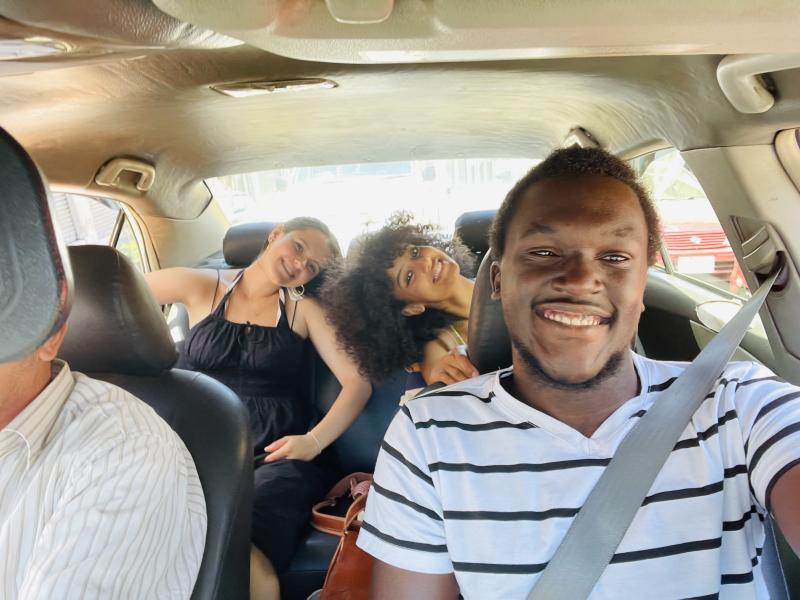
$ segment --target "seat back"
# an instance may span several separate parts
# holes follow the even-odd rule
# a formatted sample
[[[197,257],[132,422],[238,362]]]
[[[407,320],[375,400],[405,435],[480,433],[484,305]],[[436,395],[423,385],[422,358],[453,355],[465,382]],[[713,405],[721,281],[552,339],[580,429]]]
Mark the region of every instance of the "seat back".
[[[487,249],[476,276],[470,310],[470,315],[468,327],[468,354],[472,363],[481,374],[510,366],[512,362],[510,338],[504,319],[501,302],[492,300],[491,295],[492,289],[490,273],[492,259],[490,249]]]
[[[332,443],[328,451],[333,457],[334,465],[340,477],[355,472],[373,472],[382,440],[391,421],[399,409],[398,403],[405,390],[407,375],[406,370],[400,369],[384,381],[373,385],[371,395],[365,407],[350,427]],[[334,402],[341,388],[336,378],[313,348],[309,348],[306,364],[309,375],[308,390],[312,404],[318,416],[326,414]]]
[[[69,329],[59,354],[72,368],[125,389],[152,407],[179,435],[193,457],[205,495],[208,524],[203,560],[192,596],[193,600],[232,599],[247,600],[249,592],[250,523],[253,486],[249,418],[246,410],[235,394],[219,382],[201,374],[171,368],[176,358],[175,349],[166,324],[142,277],[123,255],[107,246],[80,246],[69,248],[75,283],[75,296]]]
[[[46,184],[37,167],[25,150],[4,130],[0,128],[0,180],[3,186],[3,196],[0,202],[0,341],[0,362],[9,362],[29,354],[44,343],[63,323],[69,311],[71,280],[69,261],[61,259],[64,255],[51,221]]]

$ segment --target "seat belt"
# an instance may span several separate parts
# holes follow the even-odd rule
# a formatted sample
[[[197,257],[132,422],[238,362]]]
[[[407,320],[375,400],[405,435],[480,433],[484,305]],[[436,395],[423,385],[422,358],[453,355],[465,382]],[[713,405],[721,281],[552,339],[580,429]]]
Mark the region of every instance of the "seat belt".
[[[779,256],[773,271],[751,297],[660,397],[621,442],[614,456],[578,513],[557,550],[528,596],[528,600],[582,600],[588,597],[610,561],[652,485],[682,433],[722,372],[741,341],[749,325],[761,307],[784,265],[783,258]]]

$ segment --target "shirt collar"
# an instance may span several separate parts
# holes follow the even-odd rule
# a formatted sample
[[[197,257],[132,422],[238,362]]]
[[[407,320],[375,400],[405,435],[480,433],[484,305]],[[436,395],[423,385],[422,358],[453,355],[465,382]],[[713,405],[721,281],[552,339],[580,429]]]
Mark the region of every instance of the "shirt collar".
[[[23,441],[27,448],[28,467],[42,449],[67,399],[74,388],[75,382],[68,365],[64,361],[54,360],[52,364],[52,377],[49,383],[0,433],[10,433],[15,434]]]

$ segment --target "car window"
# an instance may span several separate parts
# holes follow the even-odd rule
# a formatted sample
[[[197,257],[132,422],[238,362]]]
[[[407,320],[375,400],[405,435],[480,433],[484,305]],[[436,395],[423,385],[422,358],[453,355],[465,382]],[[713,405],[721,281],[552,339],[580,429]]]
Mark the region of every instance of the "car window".
[[[723,229],[703,189],[677,150],[666,149],[635,159],[632,163],[657,205],[662,221],[663,252],[658,264],[668,270],[741,297],[749,297],[747,284]]]
[[[255,221],[284,221],[294,217],[308,215],[319,218],[331,228],[345,251],[354,237],[380,227],[392,213],[402,209],[413,213],[420,222],[435,223],[446,233],[452,233],[457,217],[467,211],[497,208],[512,185],[539,161],[527,158],[495,159],[462,159],[333,165],[264,171],[209,179],[207,183],[232,225]]]
[[[56,192],[51,195],[51,211],[54,223],[64,243],[69,246],[91,244],[112,245],[131,260],[140,271],[145,271],[141,250],[130,220],[117,202],[106,198],[99,198],[76,194]]]

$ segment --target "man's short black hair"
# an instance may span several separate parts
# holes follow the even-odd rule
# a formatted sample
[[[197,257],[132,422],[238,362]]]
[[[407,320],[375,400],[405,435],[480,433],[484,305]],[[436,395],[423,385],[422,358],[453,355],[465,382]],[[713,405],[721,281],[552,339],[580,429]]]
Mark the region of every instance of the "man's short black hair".
[[[509,192],[498,211],[493,222],[490,233],[490,242],[495,260],[500,260],[504,252],[508,228],[522,198],[527,190],[540,180],[556,178],[590,176],[595,175],[612,177],[628,186],[636,193],[643,211],[648,231],[648,257],[650,265],[654,263],[660,250],[660,219],[654,204],[648,193],[639,182],[634,170],[625,162],[607,151],[597,148],[583,148],[573,146],[556,150],[519,180]]]

